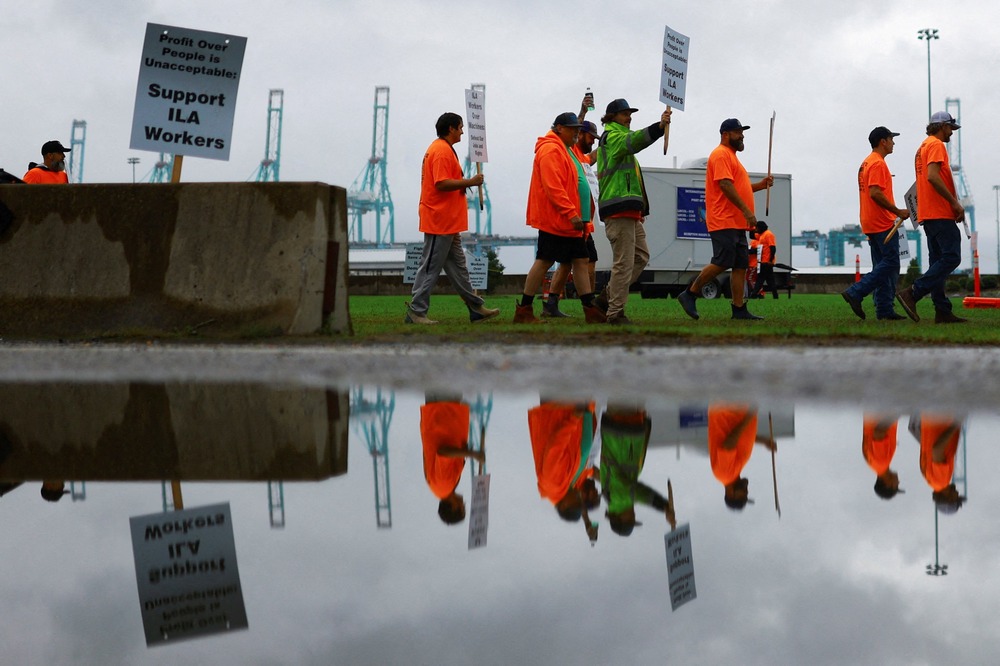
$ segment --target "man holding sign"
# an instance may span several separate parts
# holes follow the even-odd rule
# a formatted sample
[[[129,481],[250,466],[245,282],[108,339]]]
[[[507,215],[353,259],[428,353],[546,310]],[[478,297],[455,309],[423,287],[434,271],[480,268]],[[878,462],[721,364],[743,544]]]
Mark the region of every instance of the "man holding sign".
[[[438,323],[427,317],[431,292],[443,269],[455,289],[465,302],[473,324],[499,315],[499,309],[485,308],[483,299],[476,294],[472,288],[461,243],[460,234],[468,229],[468,214],[465,192],[466,188],[480,186],[484,180],[481,173],[464,179],[461,165],[453,146],[460,141],[464,131],[464,122],[457,113],[444,113],[436,122],[437,139],[431,144],[423,158],[419,210],[419,229],[424,235],[423,252],[412,290],[412,300],[407,309],[404,322],[427,325]]]
[[[957,196],[946,147],[952,134],[961,127],[948,112],[935,112],[925,130],[928,138],[922,143],[915,157],[917,208],[917,218],[927,237],[930,264],[927,271],[909,287],[897,293],[897,298],[909,317],[916,322],[920,321],[915,304],[924,296],[930,294],[935,310],[935,323],[963,323],[968,321],[953,314],[951,301],[944,295],[945,280],[961,262],[961,234],[957,225],[965,219],[965,211]]]

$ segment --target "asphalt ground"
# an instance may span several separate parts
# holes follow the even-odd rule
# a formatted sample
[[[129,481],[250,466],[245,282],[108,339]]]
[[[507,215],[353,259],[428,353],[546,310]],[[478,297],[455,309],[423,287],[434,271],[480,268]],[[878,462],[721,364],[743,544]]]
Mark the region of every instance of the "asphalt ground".
[[[693,400],[777,401],[835,403],[872,408],[937,408],[954,411],[995,410],[1000,403],[1000,348],[793,347],[789,348],[685,347],[681,348],[512,346],[472,344],[356,346],[98,344],[33,344],[7,343],[0,345],[0,382],[258,383],[345,389],[359,384],[407,390],[482,392],[536,392],[570,397]]]

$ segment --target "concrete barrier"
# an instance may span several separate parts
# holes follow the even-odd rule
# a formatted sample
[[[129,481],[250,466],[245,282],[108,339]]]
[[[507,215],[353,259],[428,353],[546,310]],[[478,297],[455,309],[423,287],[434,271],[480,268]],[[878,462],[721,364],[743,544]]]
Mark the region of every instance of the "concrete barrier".
[[[158,480],[217,481],[319,480],[346,474],[348,463],[349,397],[346,391],[274,386],[258,384],[148,384],[144,383],[52,384],[0,384],[0,482],[35,480],[99,481]]]
[[[350,333],[347,279],[347,222],[345,189],[320,183],[182,183],[178,184],[10,185],[0,186],[0,199],[14,214],[13,224],[0,238],[0,336],[98,336],[184,334],[240,336],[315,333],[325,326],[333,333]]]

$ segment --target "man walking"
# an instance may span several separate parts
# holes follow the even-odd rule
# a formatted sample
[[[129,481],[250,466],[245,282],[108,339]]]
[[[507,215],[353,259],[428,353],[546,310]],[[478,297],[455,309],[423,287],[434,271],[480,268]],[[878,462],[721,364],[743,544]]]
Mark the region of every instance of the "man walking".
[[[587,323],[603,323],[606,317],[593,303],[595,297],[588,273],[589,254],[584,236],[591,214],[591,197],[588,183],[582,166],[571,151],[571,147],[577,140],[581,125],[575,113],[568,112],[557,115],[550,132],[537,140],[528,197],[526,223],[539,231],[535,259],[526,277],[523,293],[515,312],[514,323],[535,323],[539,321],[533,314],[533,300],[545,274],[554,263],[572,264],[574,283],[580,296]]]
[[[756,235],[758,245],[760,249],[760,257],[757,277],[754,280],[751,293],[754,297],[758,296],[763,297],[763,290],[766,288],[770,290],[774,299],[778,299],[778,292],[774,272],[774,267],[776,259],[776,239],[766,222],[758,220],[752,233]]]
[[[29,168],[23,178],[24,183],[39,184],[68,184],[68,177],[66,173],[65,154],[72,149],[64,147],[59,141],[48,141],[43,144],[41,151],[44,163],[38,164],[33,162],[29,164]]]
[[[437,139],[429,146],[423,158],[419,210],[419,229],[424,235],[423,252],[412,290],[412,300],[408,307],[404,322],[427,325],[438,323],[427,317],[431,292],[442,269],[468,308],[471,322],[476,323],[497,316],[500,310],[485,308],[483,299],[476,294],[471,285],[459,234],[468,230],[468,215],[465,188],[480,186],[484,180],[481,173],[467,179],[463,178],[462,167],[453,146],[460,141],[464,131],[464,124],[460,115],[445,112],[436,122]]]
[[[927,137],[918,150],[915,159],[917,206],[917,218],[927,237],[929,260],[928,270],[909,287],[898,292],[897,299],[910,318],[917,323],[920,319],[915,304],[929,293],[934,306],[936,323],[965,323],[967,319],[953,315],[951,301],[944,295],[945,280],[961,262],[961,235],[957,225],[964,220],[965,212],[957,197],[946,146],[952,135],[960,126],[948,112],[935,112],[926,128]]]
[[[867,234],[873,267],[862,279],[840,294],[859,318],[865,319],[866,315],[862,307],[862,299],[872,293],[878,320],[898,320],[906,318],[893,310],[893,300],[900,270],[899,247],[899,234],[895,233],[887,240],[888,233],[894,228],[896,219],[906,220],[909,216],[909,210],[896,207],[893,196],[892,177],[884,158],[894,151],[894,138],[900,135],[880,126],[872,130],[869,136],[872,152],[862,163],[858,173],[858,180],[860,204],[860,221],[863,233]]]
[[[764,319],[749,312],[744,301],[744,290],[749,259],[747,231],[756,228],[753,193],[773,184],[773,175],[751,184],[747,171],[740,162],[736,153],[744,150],[743,132],[750,126],[744,126],[736,118],[728,118],[720,126],[720,143],[709,156],[706,173],[706,205],[707,225],[713,248],[713,257],[688,288],[677,297],[686,314],[695,320],[699,318],[695,301],[704,285],[728,269],[732,269],[731,289],[732,297],[732,319],[747,320]]]
[[[638,278],[648,261],[649,255],[643,223],[650,211],[640,169],[634,155],[652,144],[668,131],[672,111],[669,107],[662,113],[659,122],[637,131],[630,131],[632,115],[638,109],[632,108],[625,99],[616,99],[609,103],[601,121],[605,128],[599,144],[596,161],[599,184],[599,214],[605,225],[605,231],[612,248],[613,260],[610,278],[606,290],[608,324],[631,324],[625,313],[629,286]]]

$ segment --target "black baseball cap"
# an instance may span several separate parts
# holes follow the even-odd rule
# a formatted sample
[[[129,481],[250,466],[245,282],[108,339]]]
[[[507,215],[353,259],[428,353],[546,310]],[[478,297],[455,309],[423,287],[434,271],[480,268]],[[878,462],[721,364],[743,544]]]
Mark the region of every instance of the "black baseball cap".
[[[581,127],[582,125],[576,113],[566,112],[558,115],[555,119],[552,125],[553,128],[557,126],[570,127]]]
[[[750,126],[743,125],[738,119],[730,118],[723,121],[720,127],[720,133],[725,132],[750,129]]]
[[[596,138],[600,138],[601,133],[594,122],[586,121],[582,121],[581,132],[590,134]]]
[[[901,134],[893,132],[883,126],[879,126],[873,129],[869,135],[869,142],[873,148],[877,146],[881,140],[895,137]]]
[[[72,149],[64,147],[59,141],[52,140],[54,141],[48,141],[43,144],[41,151],[42,156],[51,153],[63,153],[70,152]]]
[[[614,114],[625,111],[634,112],[638,111],[638,109],[631,107],[625,99],[619,98],[609,103],[606,109],[606,114]]]

